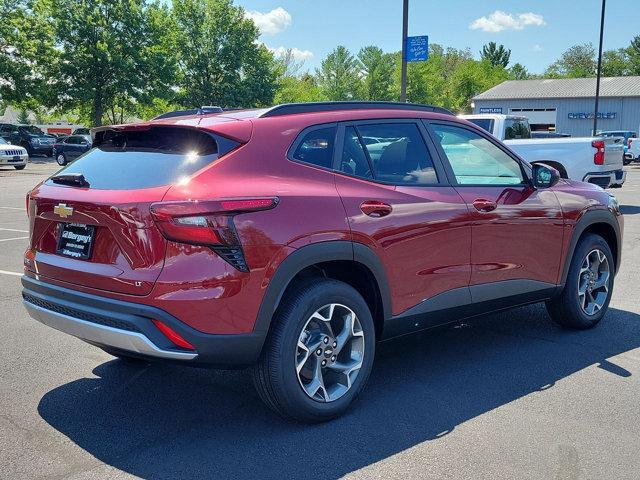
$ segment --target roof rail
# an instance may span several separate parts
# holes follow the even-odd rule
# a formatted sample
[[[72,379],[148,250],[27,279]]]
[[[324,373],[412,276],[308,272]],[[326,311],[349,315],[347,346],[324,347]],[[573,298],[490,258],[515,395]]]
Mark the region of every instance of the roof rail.
[[[396,102],[378,101],[337,101],[333,102],[320,102],[298,103],[291,103],[274,106],[258,116],[261,118],[272,117],[292,114],[344,110],[378,109],[395,110],[405,110],[429,112],[453,115],[453,113],[445,108],[431,105]]]
[[[222,108],[218,106],[202,106],[196,109],[177,110],[165,113],[153,118],[153,120],[158,120],[163,119],[183,116],[198,115],[202,115],[215,113],[219,113],[224,112]]]

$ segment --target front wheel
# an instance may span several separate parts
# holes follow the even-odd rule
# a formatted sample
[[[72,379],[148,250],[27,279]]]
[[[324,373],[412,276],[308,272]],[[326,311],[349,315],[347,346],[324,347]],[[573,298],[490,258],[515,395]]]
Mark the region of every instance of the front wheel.
[[[608,308],[611,297],[614,282],[615,266],[613,255],[608,244],[600,235],[589,234],[580,239],[574,253],[562,293],[557,297],[546,302],[548,312],[554,321],[564,327],[575,329],[586,329],[594,327],[604,316]]]
[[[14,165],[14,168],[17,170],[21,170],[25,169],[26,165]]]
[[[348,284],[331,279],[312,279],[297,285],[285,296],[273,319],[271,329],[259,361],[254,370],[254,383],[258,392],[267,405],[281,416],[304,422],[318,422],[330,420],[342,414],[362,391],[371,372],[375,350],[375,328],[369,308],[360,294]]]
[[[64,153],[63,152],[56,154],[56,162],[61,166],[65,166],[67,163],[67,159]]]

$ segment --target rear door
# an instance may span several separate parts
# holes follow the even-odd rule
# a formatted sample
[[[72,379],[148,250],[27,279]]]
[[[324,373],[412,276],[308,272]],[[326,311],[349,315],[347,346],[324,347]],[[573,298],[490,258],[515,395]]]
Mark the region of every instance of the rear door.
[[[482,292],[473,298],[475,302],[551,287],[557,281],[563,235],[563,218],[560,205],[552,189],[534,189],[527,177],[527,167],[516,157],[492,137],[479,130],[455,123],[443,122],[430,122],[431,133],[438,146],[441,155],[446,161],[447,175],[469,207],[473,221],[471,261],[472,267],[471,280],[472,292]],[[474,285],[486,285],[485,289],[473,289]]]
[[[193,174],[215,161],[219,154],[215,136],[192,128],[155,127],[144,130],[106,132],[96,148],[63,169],[30,192],[29,208],[31,228],[29,248],[25,255],[25,264],[28,269],[41,276],[63,282],[104,290],[143,296],[150,292],[163,267],[166,242],[151,217],[150,204],[161,200],[171,185],[185,181]],[[81,174],[85,184],[75,183]]]
[[[344,123],[340,126],[334,167],[337,171],[336,186],[343,201],[354,241],[369,246],[383,262],[392,295],[392,314],[397,315],[409,312],[421,313],[426,308],[436,308],[434,298],[446,292],[450,298],[461,304],[470,302],[469,288],[471,231],[467,208],[460,196],[449,184],[432,145],[425,136],[425,131],[419,121],[394,119]],[[416,329],[428,325],[416,324]]]

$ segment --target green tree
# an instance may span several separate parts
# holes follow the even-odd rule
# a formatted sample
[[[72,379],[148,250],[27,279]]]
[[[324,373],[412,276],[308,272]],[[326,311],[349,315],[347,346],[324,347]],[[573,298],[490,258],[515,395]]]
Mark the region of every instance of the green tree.
[[[177,47],[179,58],[180,77],[179,82],[179,101],[186,106],[193,107],[205,105],[217,105],[225,107],[247,107],[268,105],[272,102],[277,86],[278,77],[282,73],[280,67],[266,47],[258,43],[259,32],[252,21],[244,17],[244,10],[234,5],[231,0],[174,0],[172,12],[178,27],[179,40]]]
[[[393,87],[394,73],[395,68],[393,55],[384,53],[379,47],[372,46],[362,47],[357,57],[362,75],[362,90],[361,97],[366,100],[392,100],[394,95]]]
[[[23,108],[19,110],[19,114],[17,119],[18,123],[23,124],[31,124],[27,109]]]
[[[338,46],[322,61],[321,66],[316,72],[318,83],[322,97],[332,101],[345,100],[352,100],[356,98],[361,87],[361,81],[359,77],[357,60],[353,56],[344,46]]]
[[[629,61],[629,74],[634,75],[640,75],[640,35],[636,35],[632,40],[628,48],[626,49]]]
[[[595,76],[596,72],[596,51],[591,43],[575,45],[562,53],[561,57],[549,66],[545,72],[546,76],[557,78],[566,77],[573,78],[588,77]]]
[[[495,42],[490,42],[487,44],[485,44],[480,52],[482,60],[486,60],[490,62],[493,66],[501,66],[506,68],[509,63],[511,53],[511,49],[506,49],[502,44],[498,46]]]
[[[107,114],[110,121],[122,121],[137,102],[147,102],[156,95],[168,95],[175,76],[175,62],[173,46],[170,35],[172,22],[169,10],[158,1],[150,2],[146,0],[58,0],[50,5],[50,14],[55,31],[56,45],[61,49],[60,57],[51,75],[58,92],[58,99],[63,108],[75,108],[94,125],[101,125]]]
[[[48,65],[56,60],[58,51],[54,47],[54,38],[51,24],[45,13],[47,3],[40,0],[0,0],[0,96],[4,101],[17,105],[34,107],[51,97],[51,91],[49,77],[43,66]]]
[[[304,74],[300,77],[290,76],[286,76],[281,79],[279,87],[275,95],[274,102],[276,104],[286,103],[309,102],[320,101],[322,99],[318,85],[314,76],[309,74]]]
[[[508,79],[509,75],[506,69],[501,66],[494,66],[487,60],[482,61],[468,60],[460,64],[452,76],[448,87],[449,91],[447,93],[451,103],[450,107],[457,111],[469,111],[472,97]]]
[[[516,63],[510,68],[508,70],[510,78],[516,80],[524,80],[530,78],[530,75],[526,68],[520,63]]]
[[[610,50],[603,52],[602,65],[602,76],[620,76],[631,75],[631,64],[627,49],[622,48],[615,50]]]

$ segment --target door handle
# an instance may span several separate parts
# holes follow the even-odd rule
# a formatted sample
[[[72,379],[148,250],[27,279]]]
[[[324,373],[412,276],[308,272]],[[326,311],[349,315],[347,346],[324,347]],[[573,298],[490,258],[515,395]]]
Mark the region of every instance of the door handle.
[[[496,209],[498,207],[497,206],[496,202],[495,202],[485,199],[480,198],[473,201],[473,206],[480,212],[490,212]]]
[[[363,202],[360,206],[361,211],[365,214],[372,217],[377,218],[386,216],[392,212],[392,208],[390,205],[380,201],[373,200],[369,200]]]

